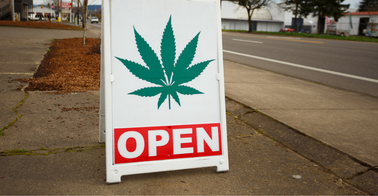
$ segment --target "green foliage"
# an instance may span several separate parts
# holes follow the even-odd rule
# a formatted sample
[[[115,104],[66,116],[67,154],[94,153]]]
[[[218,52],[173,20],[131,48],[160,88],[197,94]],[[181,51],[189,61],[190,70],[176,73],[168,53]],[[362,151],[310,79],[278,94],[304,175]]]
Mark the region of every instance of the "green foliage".
[[[297,20],[298,16],[300,18],[301,16],[306,17],[310,14],[311,10],[311,1],[309,0],[281,0],[283,1],[279,4],[278,5],[286,11],[290,11],[293,12],[294,16],[294,24],[292,24],[295,31],[296,32],[298,31],[297,24]]]
[[[344,12],[349,8],[349,4],[341,4],[345,1],[343,0],[312,0],[311,4],[313,16],[318,16],[318,20],[317,29],[319,35],[323,30],[323,26],[325,22],[325,16],[332,17],[336,20],[337,22],[340,17],[342,17]]]
[[[311,12],[314,17],[318,15],[318,32],[322,32],[322,28],[323,24],[324,26],[325,16],[332,17],[337,21],[349,7],[349,4],[342,4],[345,0],[283,0],[279,5],[285,9],[285,10],[289,10],[293,12],[295,18],[303,16],[303,17],[307,17]],[[296,26],[296,19],[293,25]]]
[[[8,150],[4,151],[5,154],[20,155],[25,154],[29,151],[22,149],[11,149],[13,150]]]
[[[318,16],[320,15],[324,17],[324,16],[335,17],[333,18],[337,21],[340,17],[342,17],[344,12],[349,8],[349,4],[341,4],[345,1],[343,0],[312,0],[312,4],[311,2],[313,16]]]
[[[176,42],[170,18],[164,30],[162,37],[160,50],[161,54],[161,63],[155,52],[145,40],[137,31],[134,26],[135,39],[139,53],[147,67],[145,67],[135,62],[117,57],[114,57],[122,62],[129,71],[138,78],[160,86],[156,87],[147,87],[138,89],[128,94],[144,97],[152,97],[160,94],[158,101],[158,110],[163,102],[168,98],[170,110],[171,108],[170,98],[172,97],[179,106],[181,106],[180,100],[178,94],[187,95],[203,94],[203,93],[191,87],[182,84],[192,81],[201,74],[210,62],[214,61],[214,59],[201,62],[191,66],[196,51],[200,32],[189,42],[178,57],[177,61],[175,64],[176,54]]]
[[[301,17],[300,16],[306,17],[310,14],[311,10],[311,0],[282,0],[282,3],[278,4],[286,11],[292,11],[295,17],[297,16]]]
[[[360,3],[358,11],[362,12],[365,11],[378,11],[378,0],[362,0]]]
[[[6,150],[2,152],[0,152],[0,156],[9,156],[28,155],[28,156],[35,155],[46,155],[59,153],[72,152],[85,152],[90,150],[94,150],[98,149],[105,148],[105,145],[103,144],[99,145],[93,146],[81,146],[65,148],[58,148],[48,149],[43,147],[40,149],[33,150],[15,149]],[[43,152],[39,151],[42,150]]]

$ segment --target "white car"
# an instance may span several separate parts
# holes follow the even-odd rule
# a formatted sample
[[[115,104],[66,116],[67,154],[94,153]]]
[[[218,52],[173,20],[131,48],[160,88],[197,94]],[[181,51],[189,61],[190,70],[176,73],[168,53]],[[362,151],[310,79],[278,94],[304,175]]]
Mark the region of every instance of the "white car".
[[[90,19],[91,23],[98,23],[99,21],[97,17],[91,17]]]

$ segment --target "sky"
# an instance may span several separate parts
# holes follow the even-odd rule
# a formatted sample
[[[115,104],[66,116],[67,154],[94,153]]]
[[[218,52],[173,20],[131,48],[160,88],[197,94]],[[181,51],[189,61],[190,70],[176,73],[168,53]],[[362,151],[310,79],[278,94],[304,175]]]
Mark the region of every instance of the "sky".
[[[359,2],[362,0],[346,0],[342,3],[345,4],[350,4],[350,8],[358,8]],[[102,4],[102,0],[89,0],[89,5],[98,5]],[[50,1],[48,0],[34,0],[34,4],[46,4]],[[62,0],[64,1],[71,2],[70,0]]]
[[[361,3],[361,0],[346,0],[342,3],[345,4],[350,4],[350,8],[358,8],[359,4],[360,1]]]

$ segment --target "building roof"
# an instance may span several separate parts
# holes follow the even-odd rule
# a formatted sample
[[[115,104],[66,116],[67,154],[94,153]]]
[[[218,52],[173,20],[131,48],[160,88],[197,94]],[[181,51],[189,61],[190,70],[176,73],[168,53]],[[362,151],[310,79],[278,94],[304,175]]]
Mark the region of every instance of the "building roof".
[[[374,11],[368,12],[370,11],[365,11],[363,12],[351,12],[350,14],[352,15],[378,15],[378,11]],[[344,15],[350,15],[348,14],[350,13],[344,13]]]

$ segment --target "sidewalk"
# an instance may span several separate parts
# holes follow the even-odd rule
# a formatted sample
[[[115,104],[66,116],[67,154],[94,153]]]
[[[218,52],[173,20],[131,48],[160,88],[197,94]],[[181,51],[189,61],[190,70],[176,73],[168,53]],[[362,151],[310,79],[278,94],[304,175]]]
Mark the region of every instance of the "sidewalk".
[[[225,66],[226,95],[259,111],[307,135],[323,142],[371,166],[378,166],[378,98],[371,97],[351,92],[340,90],[325,86],[285,76],[226,61]]]
[[[254,109],[265,116],[276,120],[285,125],[280,128],[274,127],[275,130],[267,130],[262,125],[261,119],[247,113],[243,117],[256,119],[252,123],[250,119],[243,120],[248,124],[279,142],[284,144],[300,154],[322,165],[344,179],[361,187],[363,182],[370,181],[375,194],[378,194],[378,138],[378,99],[373,97],[337,89],[298,79],[293,78],[228,61],[224,61],[226,97],[227,96]]]
[[[51,94],[47,92],[25,92],[21,90],[25,85],[11,80],[30,77],[37,68],[52,39],[82,37],[81,32],[74,31],[0,27],[0,43],[6,47],[0,47],[0,127],[9,126],[0,137],[0,195],[13,194],[83,194],[90,195],[117,194],[144,195],[148,194],[171,195],[243,194],[288,195],[298,194],[307,195],[321,195],[378,194],[375,185],[374,172],[370,178],[364,174],[354,177],[355,172],[364,171],[369,167],[360,164],[341,153],[299,133],[287,126],[271,119],[247,106],[232,100],[233,99],[249,105],[248,99],[255,100],[252,93],[245,93],[250,97],[239,96],[237,90],[242,88],[241,81],[248,81],[249,76],[243,80],[238,71],[259,73],[254,77],[263,76],[265,72],[225,61],[226,77],[226,94],[232,98],[226,101],[230,172],[216,173],[214,168],[207,168],[127,176],[123,176],[121,184],[105,185],[105,150],[103,145],[98,143],[98,110],[94,109],[99,106],[99,91],[81,93],[61,94]],[[302,148],[302,143],[321,156],[308,159],[312,151]],[[87,36],[98,37],[98,34],[88,31]],[[278,95],[266,93],[266,97]],[[331,162],[322,164],[322,159]],[[233,79],[232,74],[239,76]],[[253,107],[261,112],[261,108]],[[247,84],[243,89],[248,90]]]

